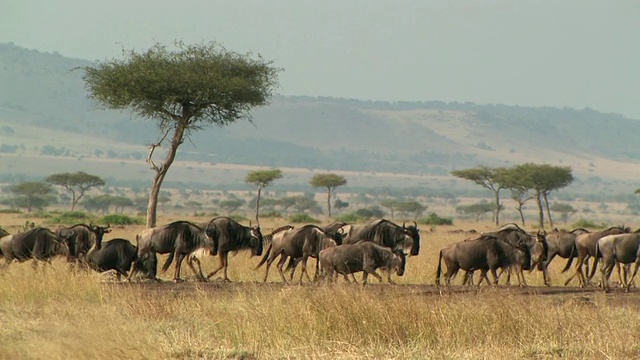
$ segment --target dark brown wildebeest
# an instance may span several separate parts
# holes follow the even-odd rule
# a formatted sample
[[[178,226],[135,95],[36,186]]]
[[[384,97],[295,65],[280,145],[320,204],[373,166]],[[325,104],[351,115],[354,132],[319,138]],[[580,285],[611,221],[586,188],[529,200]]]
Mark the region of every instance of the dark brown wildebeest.
[[[0,251],[9,265],[14,259],[19,262],[23,262],[30,259],[34,259],[34,266],[40,261],[50,262],[51,258],[57,256],[68,256],[70,239],[74,234],[69,232],[64,236],[60,236],[46,228],[40,227],[36,227],[32,229],[21,233],[6,235],[0,239]]]
[[[603,263],[601,270],[602,278],[602,286],[605,290],[609,290],[609,278],[613,269],[616,264],[622,264],[626,265],[635,263],[633,272],[630,280],[626,282],[626,273],[624,279],[621,276],[621,281],[627,292],[629,291],[630,285],[637,273],[640,263],[640,230],[633,233],[628,233],[612,235],[608,235],[600,238],[597,242],[596,247],[596,255],[602,257]]]
[[[120,238],[116,238],[108,241],[103,244],[101,240],[96,240],[95,245],[91,248],[87,254],[87,262],[91,268],[98,272],[103,272],[113,270],[117,271],[117,280],[120,281],[122,276],[128,279],[128,272],[131,268],[133,264],[137,259],[137,248],[128,240]]]
[[[599,257],[596,254],[596,245],[598,240],[603,237],[609,235],[614,235],[632,232],[629,227],[619,226],[615,226],[601,231],[581,234],[577,236],[575,241],[577,253],[577,262],[574,274],[565,281],[565,286],[569,284],[573,278],[578,277],[580,287],[584,287],[591,282],[590,281],[595,273]],[[582,266],[591,257],[595,258],[590,274],[585,275]],[[572,261],[573,257],[572,255],[569,260]]]
[[[187,255],[200,248],[204,248],[208,250],[213,254],[217,254],[219,233],[215,225],[211,224],[204,228],[188,221],[176,221],[163,226],[143,230],[136,238],[137,244],[137,255],[138,261],[134,262],[133,268],[129,274],[128,278],[131,279],[143,262],[151,263],[150,269],[144,269],[149,272],[149,276],[154,279],[156,278],[157,254],[165,254],[170,253],[163,267],[163,272],[168,269],[175,256],[176,262],[173,280],[177,282],[181,281],[180,274],[182,262]],[[189,261],[188,264],[194,273],[199,279],[203,278],[202,274],[197,272]]]
[[[401,250],[412,255],[418,255],[420,250],[420,238],[419,229],[414,221],[414,225],[406,226],[404,223],[400,226],[386,219],[378,219],[367,224],[359,225],[351,225],[347,235],[344,239],[344,244],[353,244],[362,240],[371,241],[380,245],[391,248],[393,250]],[[408,244],[405,237],[408,236],[412,241]]]
[[[342,241],[341,235],[338,232],[330,234],[325,232],[318,226],[309,224],[297,229],[285,231],[277,234],[272,241],[271,245],[257,266],[256,269],[266,263],[265,275],[263,281],[266,282],[271,264],[275,261],[276,258],[280,257],[277,267],[283,281],[287,282],[284,275],[283,268],[287,258],[299,259],[302,264],[302,271],[299,282],[301,283],[304,275],[306,274],[308,281],[311,281],[306,265],[308,257],[312,257],[318,259],[319,252],[323,249],[333,246]],[[319,275],[318,271],[319,265],[316,261],[316,271],[314,279]]]
[[[263,249],[263,236],[259,226],[252,227],[243,225],[228,217],[216,217],[209,222],[208,226],[217,228],[219,240],[219,244],[217,249],[217,253],[219,257],[219,266],[207,275],[207,279],[209,279],[221,270],[223,270],[223,281],[231,281],[228,277],[228,253],[232,251],[237,252],[237,251],[249,249],[252,256],[258,256],[262,255]]]
[[[523,245],[528,246],[528,253],[518,252],[513,266],[501,269],[507,272],[507,284],[510,284],[511,271],[514,266],[518,266],[517,273],[522,274],[524,270],[532,270],[534,266],[545,260],[548,252],[548,244],[546,238],[546,232],[543,230],[539,230],[535,233],[530,233],[521,228],[516,224],[511,223],[503,226],[496,231],[481,233],[480,235],[464,240],[469,241],[479,239],[485,237],[492,237],[505,242],[515,247]],[[465,273],[463,284],[473,285],[473,271]],[[526,280],[521,276],[518,280],[521,285],[526,285]],[[488,280],[485,275],[484,279]]]
[[[550,286],[548,272],[548,267],[552,260],[557,256],[568,260],[562,272],[566,272],[570,267],[577,251],[575,243],[576,238],[579,234],[590,233],[587,229],[577,228],[570,231],[554,229],[554,230],[546,235],[548,246],[546,260],[538,262],[537,269],[543,273],[543,281],[546,286]]]
[[[89,225],[85,224],[78,224],[68,227],[62,227],[57,230],[57,233],[61,236],[63,236],[69,232],[72,232],[76,235],[70,238],[68,260],[73,263],[80,264],[85,261],[89,250],[95,245],[97,241],[102,241],[104,234],[108,233],[111,231],[109,223],[106,227],[103,227],[98,225],[94,226],[91,222]]]
[[[519,281],[525,277],[522,273],[522,269],[530,267],[530,263],[531,257],[529,247],[525,242],[519,242],[515,245],[503,240],[501,240],[489,235],[482,235],[480,238],[472,240],[459,242],[446,247],[440,251],[435,284],[440,285],[440,278],[442,271],[442,261],[444,261],[447,267],[445,275],[445,280],[448,286],[452,277],[456,275],[460,268],[468,272],[478,270],[482,271],[480,283],[483,278],[489,281],[486,275],[487,271],[491,271],[493,278],[493,284],[497,286],[498,280],[497,270],[500,268],[504,270],[514,265]],[[518,262],[524,262],[520,265]],[[528,261],[529,265],[525,265]]]
[[[319,260],[323,277],[327,277],[330,281],[334,281],[334,275],[342,274],[347,282],[349,282],[347,275],[359,272],[364,272],[363,277],[363,285],[367,285],[369,273],[382,282],[382,277],[375,271],[380,268],[386,271],[389,283],[394,283],[391,279],[391,274],[394,270],[398,276],[403,276],[406,263],[406,256],[403,251],[397,250],[395,252],[388,248],[379,245],[369,241],[361,241],[354,244],[345,244],[325,249],[319,252]]]

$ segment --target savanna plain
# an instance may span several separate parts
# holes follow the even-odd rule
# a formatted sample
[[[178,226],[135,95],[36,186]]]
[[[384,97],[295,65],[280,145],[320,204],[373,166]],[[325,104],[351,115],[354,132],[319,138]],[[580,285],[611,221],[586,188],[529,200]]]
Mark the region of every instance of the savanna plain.
[[[640,289],[632,288],[630,293],[615,289],[607,294],[595,288],[579,289],[576,284],[562,285],[570,273],[560,273],[566,261],[556,258],[549,269],[553,287],[543,287],[541,274],[536,271],[526,274],[529,286],[523,289],[513,285],[462,287],[460,274],[451,288],[434,286],[439,250],[445,245],[466,239],[469,230],[484,231],[496,228],[489,222],[457,222],[452,226],[421,226],[421,249],[419,255],[408,258],[404,277],[393,276],[396,284],[381,284],[374,279],[365,287],[340,281],[334,284],[319,283],[283,284],[274,268],[267,282],[262,282],[264,268],[254,270],[260,259],[242,251],[229,257],[229,283],[214,279],[205,283],[194,281],[189,267],[183,266],[184,283],[170,282],[173,267],[166,273],[159,273],[162,282],[117,282],[112,275],[71,269],[64,259],[56,259],[49,265],[34,267],[28,262],[0,269],[0,359],[453,359],[640,359],[640,344],[635,340],[640,332]],[[114,227],[104,240],[121,237],[133,241],[144,226]],[[22,214],[0,214],[0,225],[18,225],[26,222]],[[283,219],[266,219],[261,221],[264,234],[287,222]],[[218,260],[212,257],[203,262],[204,272],[212,271]],[[157,223],[167,223],[179,218],[163,217]],[[209,220],[202,217],[180,217],[200,222]]]

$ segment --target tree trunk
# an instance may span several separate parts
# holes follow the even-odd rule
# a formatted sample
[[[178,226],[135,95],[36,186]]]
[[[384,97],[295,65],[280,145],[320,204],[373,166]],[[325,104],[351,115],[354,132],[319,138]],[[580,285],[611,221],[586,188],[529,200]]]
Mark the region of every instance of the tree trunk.
[[[330,203],[331,197],[331,187],[328,187],[328,195],[327,199],[328,213],[328,217],[331,218],[331,207]]]
[[[146,219],[146,225],[148,229],[156,226],[157,216],[157,210],[158,198],[163,181],[169,168],[175,159],[178,147],[182,142],[186,124],[182,123],[176,126],[171,141],[164,163],[159,166],[152,162],[153,148],[147,161],[151,163],[153,169],[156,171],[150,191]]]
[[[260,205],[261,191],[263,187],[259,187],[258,190],[256,204],[256,211],[255,218],[257,227],[258,226],[260,226],[259,221],[259,211]]]
[[[520,216],[522,225],[524,228],[525,224],[525,220],[522,209],[522,205],[521,204],[516,208]]]
[[[550,226],[551,230],[554,227],[550,211],[550,209],[547,194],[546,192],[543,192],[543,197],[547,214],[548,219]]]
[[[544,214],[542,205],[541,192],[538,191],[536,194],[536,201],[538,209],[539,221],[539,228],[543,229],[544,227]]]
[[[500,189],[497,189],[495,192],[496,207],[495,216],[495,221],[496,225],[499,225],[499,221],[500,207],[499,195]]]

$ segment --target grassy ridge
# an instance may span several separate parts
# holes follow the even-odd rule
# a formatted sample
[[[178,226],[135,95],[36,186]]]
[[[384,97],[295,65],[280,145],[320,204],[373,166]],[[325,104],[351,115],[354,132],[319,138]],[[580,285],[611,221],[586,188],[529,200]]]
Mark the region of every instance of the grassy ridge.
[[[461,293],[425,292],[410,284],[433,284],[438,250],[446,244],[461,240],[465,235],[449,233],[450,228],[444,227],[431,232],[423,230],[421,255],[409,258],[406,275],[398,280],[399,286],[382,286],[375,283],[366,288],[340,283],[333,285],[280,285],[277,271],[272,271],[267,285],[260,283],[264,269],[253,270],[259,259],[243,253],[230,257],[230,274],[233,284],[161,284],[145,290],[141,284],[115,284],[105,275],[70,270],[62,260],[55,260],[52,266],[33,268],[32,263],[14,264],[0,271],[0,358],[21,359],[82,359],[145,358],[195,359],[228,358],[258,359],[275,358],[364,359],[421,359],[636,358],[640,355],[640,346],[632,340],[640,328],[639,297],[635,294],[601,294],[553,296],[520,295],[510,287],[484,288],[477,292]],[[133,239],[139,227],[114,229],[110,236]],[[550,275],[557,285],[566,277],[558,272],[565,262],[555,262]],[[527,274],[529,284],[541,285],[540,273]],[[203,265],[206,272],[217,264],[217,259],[207,259]],[[196,290],[178,291],[186,286]],[[184,275],[192,275],[186,266]],[[171,270],[163,278],[170,279]]]

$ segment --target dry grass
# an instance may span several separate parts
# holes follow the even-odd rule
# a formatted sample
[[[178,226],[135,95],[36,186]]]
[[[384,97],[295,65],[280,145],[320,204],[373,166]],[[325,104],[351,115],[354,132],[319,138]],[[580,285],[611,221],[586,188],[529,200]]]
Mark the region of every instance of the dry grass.
[[[421,255],[409,259],[407,272],[397,286],[381,286],[375,283],[367,288],[339,283],[335,285],[281,285],[277,272],[273,270],[267,284],[260,283],[264,269],[252,270],[259,260],[242,253],[230,257],[230,274],[234,284],[165,284],[149,286],[142,284],[117,284],[103,274],[70,271],[62,260],[34,270],[30,263],[14,264],[0,272],[0,358],[15,359],[230,359],[310,358],[319,359],[488,359],[607,358],[624,359],[640,357],[640,346],[633,340],[640,329],[639,294],[523,295],[511,287],[489,288],[463,293],[425,291],[417,285],[433,285],[438,250],[446,244],[464,239],[466,235],[449,233],[450,226],[430,231],[423,229]],[[133,239],[139,228],[116,229],[110,236]],[[566,277],[557,270],[564,264],[558,261],[550,275],[557,285]],[[455,228],[484,230],[492,227],[488,224],[464,224]],[[527,274],[529,283],[541,284],[540,273]],[[207,272],[218,262],[212,258],[203,264]],[[167,281],[172,275],[161,274]],[[185,275],[192,275],[185,266]]]

